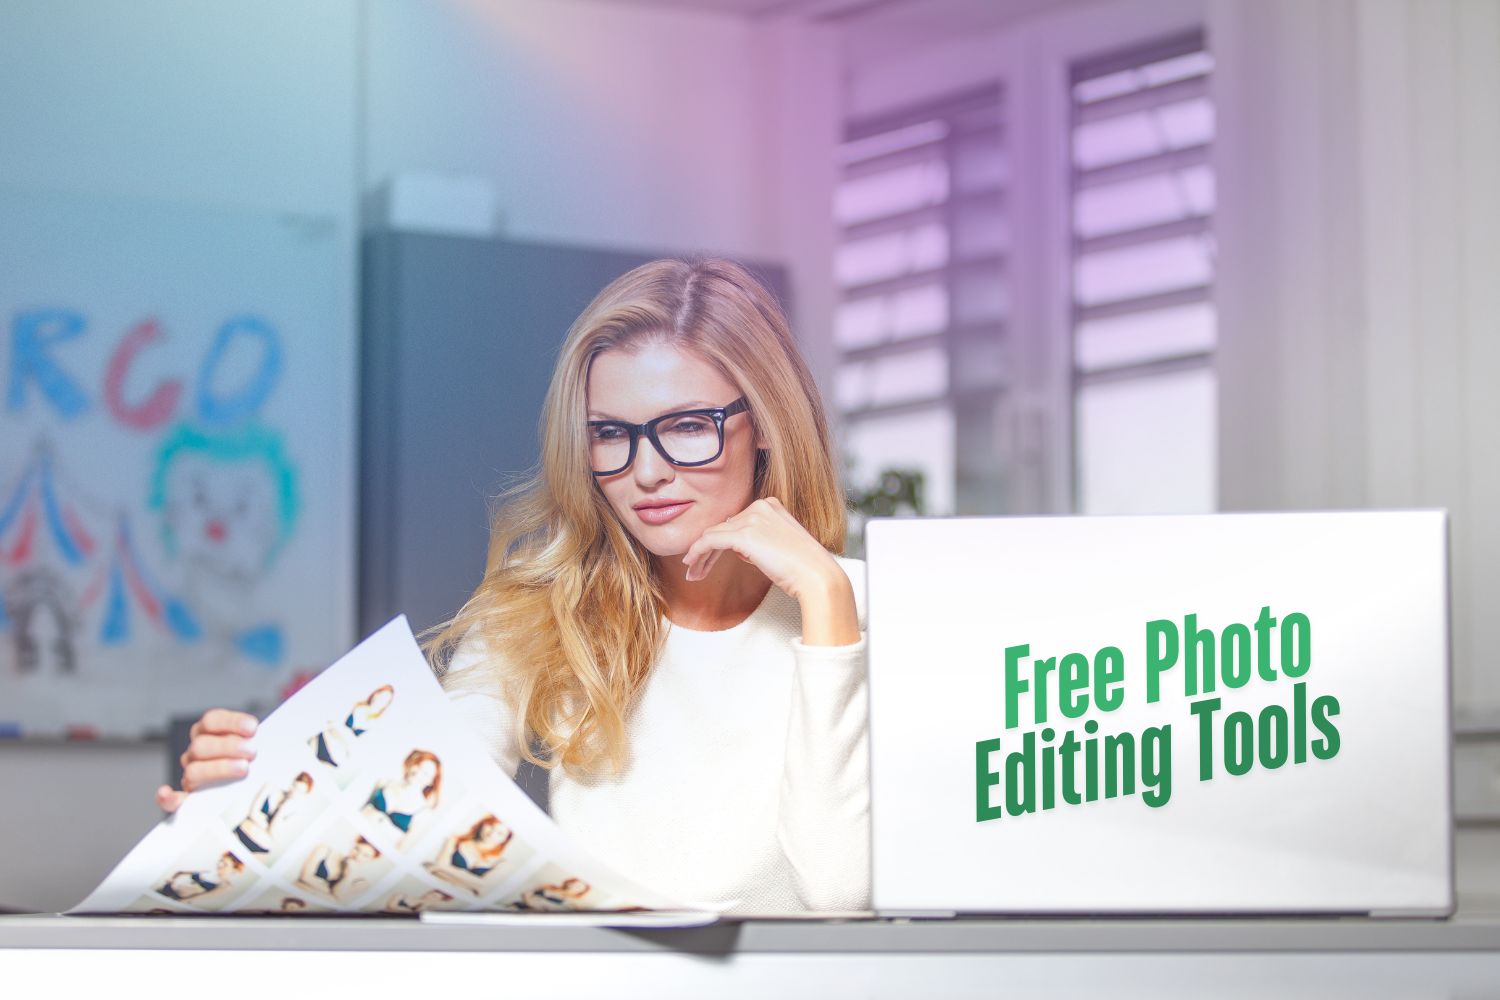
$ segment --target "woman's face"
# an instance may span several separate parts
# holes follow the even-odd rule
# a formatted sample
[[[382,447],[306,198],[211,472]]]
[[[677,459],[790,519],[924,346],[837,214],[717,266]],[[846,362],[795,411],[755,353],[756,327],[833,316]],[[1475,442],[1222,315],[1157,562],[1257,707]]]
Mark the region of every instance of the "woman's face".
[[[483,824],[480,829],[479,842],[483,847],[492,848],[502,843],[507,839],[509,831],[503,822],[496,821]]]
[[[426,786],[431,784],[437,773],[437,765],[430,759],[425,758],[406,767],[406,776],[409,782]]]
[[[366,703],[368,710],[373,714],[381,714],[393,699],[393,692],[390,688],[382,687],[371,694]]]
[[[681,556],[705,530],[740,512],[752,502],[756,439],[748,413],[738,413],[725,420],[723,453],[708,465],[683,468],[669,464],[644,436],[639,440],[633,464],[615,475],[595,477],[613,511],[629,533],[656,556]],[[638,347],[609,349],[595,357],[590,368],[587,389],[588,420],[612,419],[641,424],[662,414],[680,410],[726,406],[742,393],[704,359],[669,345],[653,342]],[[675,501],[652,518],[640,508]],[[662,515],[677,513],[663,521]]]

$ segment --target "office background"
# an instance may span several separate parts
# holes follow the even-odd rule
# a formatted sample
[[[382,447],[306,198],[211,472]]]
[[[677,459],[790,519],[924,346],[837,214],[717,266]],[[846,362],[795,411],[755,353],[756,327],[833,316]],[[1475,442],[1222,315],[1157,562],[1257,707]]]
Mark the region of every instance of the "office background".
[[[369,345],[370,243],[397,234],[633,258],[671,252],[721,252],[776,268],[798,337],[834,411],[852,495],[877,504],[882,471],[919,471],[925,513],[1089,513],[1443,506],[1451,510],[1459,898],[1500,895],[1500,631],[1500,396],[1500,193],[1492,179],[1500,151],[1500,2],[1473,0],[331,0],[314,4],[3,0],[0,4],[0,185],[18,190],[334,220],[338,263],[329,336],[351,358]],[[0,742],[0,906],[54,909],[76,902],[159,816],[150,795],[166,768],[162,743]],[[430,386],[430,404],[507,392],[507,372],[463,369]],[[383,576],[347,581],[353,591],[399,580],[350,511],[341,542]],[[499,458],[451,486],[479,503],[506,469]],[[353,433],[338,462],[365,488],[375,474]],[[449,551],[483,550],[483,523],[455,524]],[[335,625],[348,644],[358,638],[360,609],[350,603]],[[327,419],[364,428],[354,392]]]

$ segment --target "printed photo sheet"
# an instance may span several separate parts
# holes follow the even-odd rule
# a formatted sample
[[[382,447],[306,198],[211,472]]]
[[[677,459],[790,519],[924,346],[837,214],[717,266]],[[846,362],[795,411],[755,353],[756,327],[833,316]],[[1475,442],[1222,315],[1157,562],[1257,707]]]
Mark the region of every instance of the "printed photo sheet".
[[[457,911],[476,913],[716,911],[733,904],[704,904],[674,899],[628,880],[575,844],[494,762],[451,704],[423,656],[404,616],[399,616],[354,648],[263,720],[249,743],[257,752],[245,778],[195,791],[139,843],[71,914],[293,914],[368,913],[403,915]]]

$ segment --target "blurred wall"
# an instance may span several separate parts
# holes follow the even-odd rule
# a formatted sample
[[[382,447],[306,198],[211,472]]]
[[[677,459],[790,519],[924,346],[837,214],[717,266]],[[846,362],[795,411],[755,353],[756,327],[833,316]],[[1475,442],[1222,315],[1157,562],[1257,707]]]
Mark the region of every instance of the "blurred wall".
[[[679,9],[612,3],[497,3],[492,0],[384,0],[363,8],[366,62],[366,182],[375,183],[396,172],[419,170],[484,176],[499,193],[507,236],[631,248],[652,244],[693,248],[712,240],[752,255],[769,255],[777,239],[768,214],[770,192],[762,181],[761,117],[767,112],[749,40],[754,31],[744,19]]]
[[[137,4],[12,0],[0,6],[0,184],[89,194],[331,215],[340,221],[344,261],[338,336],[354,341],[355,205],[355,4],[348,1],[307,4],[292,0],[236,5],[146,0]],[[75,904],[159,817],[151,795],[165,775],[165,754],[160,744],[0,746],[0,800],[29,806],[0,824],[0,905],[58,908]]]
[[[1319,2],[1211,0],[1208,12],[1221,130],[1214,157],[1219,180],[1220,481],[1223,510],[1445,507],[1449,510],[1453,701],[1458,733],[1455,791],[1460,894],[1500,896],[1500,618],[1500,400],[1493,385],[1500,368],[1500,195],[1494,179],[1500,149],[1500,5],[1466,0],[1323,0]]]

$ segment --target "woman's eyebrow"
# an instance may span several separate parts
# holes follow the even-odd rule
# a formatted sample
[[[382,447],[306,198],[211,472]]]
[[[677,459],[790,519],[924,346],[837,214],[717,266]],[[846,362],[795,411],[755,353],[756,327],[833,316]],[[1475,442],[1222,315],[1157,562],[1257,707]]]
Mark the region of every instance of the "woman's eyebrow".
[[[661,411],[658,416],[679,411],[700,408],[708,408],[717,405],[701,400],[692,400],[673,405]],[[596,411],[590,410],[587,415],[592,418],[632,423],[622,418],[613,416]]]

